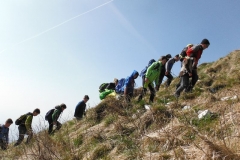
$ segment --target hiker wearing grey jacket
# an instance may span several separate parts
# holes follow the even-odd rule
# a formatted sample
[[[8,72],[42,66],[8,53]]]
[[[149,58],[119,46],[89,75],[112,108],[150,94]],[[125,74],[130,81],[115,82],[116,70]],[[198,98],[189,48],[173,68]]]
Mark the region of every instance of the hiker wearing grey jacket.
[[[166,84],[167,87],[170,85],[173,79],[173,76],[171,74],[171,70],[175,62],[178,62],[180,58],[179,55],[174,56],[176,57],[171,58],[167,61],[165,66],[166,68],[166,70],[165,75],[169,77],[168,78]]]

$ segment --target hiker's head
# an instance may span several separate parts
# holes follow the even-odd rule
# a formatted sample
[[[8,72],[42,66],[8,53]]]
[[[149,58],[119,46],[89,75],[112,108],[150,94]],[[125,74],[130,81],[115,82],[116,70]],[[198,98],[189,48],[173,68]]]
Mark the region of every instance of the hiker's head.
[[[63,112],[67,107],[63,102],[60,106]]]
[[[174,58],[176,62],[180,60],[179,54],[177,54]]]
[[[10,119],[7,119],[4,126],[8,128],[9,128],[12,123],[13,123],[12,119],[8,118]]]
[[[116,78],[115,78],[114,79],[115,87],[118,83],[118,79]]]
[[[36,108],[33,112],[33,116],[38,116],[36,115],[40,114],[40,109]]]
[[[165,56],[161,56],[159,60],[159,62],[160,60],[163,65],[166,63],[167,59],[167,57]]]
[[[85,95],[83,99],[83,100],[85,103],[89,100],[89,96],[87,95]]]
[[[201,44],[203,48],[204,49],[208,48],[210,44],[210,43],[208,39],[203,39],[201,43]]]
[[[139,75],[139,74],[140,73],[136,72],[133,77],[134,77],[135,80]]]
[[[171,54],[168,54],[165,56],[168,61],[171,57],[172,58]]]

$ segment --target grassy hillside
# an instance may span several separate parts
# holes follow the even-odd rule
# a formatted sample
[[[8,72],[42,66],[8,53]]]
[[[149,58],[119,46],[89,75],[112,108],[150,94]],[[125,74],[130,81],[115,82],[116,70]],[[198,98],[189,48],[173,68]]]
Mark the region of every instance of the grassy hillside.
[[[135,159],[212,159],[223,159],[236,160],[240,159],[239,151],[240,149],[239,127],[240,119],[240,104],[238,96],[240,92],[240,51],[237,50],[213,63],[205,63],[200,65],[198,69],[199,73],[199,79],[192,93],[183,93],[177,101],[173,95],[175,90],[175,86],[180,79],[176,77],[171,85],[167,90],[163,86],[157,94],[155,101],[151,106],[150,111],[144,108],[145,102],[148,102],[149,95],[145,99],[138,103],[135,99],[129,104],[110,98],[103,101],[97,106],[87,111],[87,116],[79,122],[74,121],[70,121],[63,125],[62,129],[53,136],[49,137],[45,131],[37,134],[31,144],[27,146],[23,145],[16,148],[11,147],[7,152],[0,151],[0,157],[3,159],[34,159],[49,160],[53,159],[78,160],[82,159],[86,160],[99,159],[109,160],[116,159],[122,160]],[[211,110],[211,114],[202,119],[198,119],[198,111],[206,109]],[[190,109],[183,110],[183,106],[190,106]],[[228,96],[229,98],[223,101],[221,98]]]

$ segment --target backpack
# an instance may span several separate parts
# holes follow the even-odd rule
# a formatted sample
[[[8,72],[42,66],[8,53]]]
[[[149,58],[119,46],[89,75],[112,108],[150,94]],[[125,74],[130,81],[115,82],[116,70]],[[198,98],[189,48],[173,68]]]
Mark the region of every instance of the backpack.
[[[19,125],[26,121],[27,115],[32,115],[32,113],[28,113],[23,115],[22,115],[15,121],[15,125]]]
[[[187,53],[186,53],[188,49],[192,47],[194,45],[192,44],[188,44],[187,46],[183,48],[182,52],[179,54],[180,60],[180,61],[184,61],[183,60],[187,55]]]
[[[102,83],[99,87],[99,91],[100,93],[104,91],[108,85],[108,83]]]
[[[123,78],[119,80],[117,86],[115,88],[116,93],[119,93],[117,94],[121,93],[121,90],[125,83],[125,78]]]
[[[52,117],[52,113],[53,114],[55,109],[52,109],[48,111],[45,116],[45,120],[47,120],[47,122],[50,117],[51,115]]]
[[[148,64],[148,66],[147,66],[141,71],[140,75],[141,77],[145,76],[146,73],[149,66],[150,66],[155,62],[157,62],[153,59],[151,59]]]

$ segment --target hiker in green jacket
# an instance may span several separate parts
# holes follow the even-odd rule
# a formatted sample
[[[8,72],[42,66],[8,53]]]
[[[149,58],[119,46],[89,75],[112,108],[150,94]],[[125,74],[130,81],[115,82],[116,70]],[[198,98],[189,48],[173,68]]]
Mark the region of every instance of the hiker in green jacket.
[[[33,113],[30,112],[21,116],[21,117],[16,120],[19,120],[20,121],[19,128],[18,126],[19,132],[19,137],[17,141],[14,145],[14,146],[18,146],[24,139],[24,136],[25,134],[29,136],[28,137],[26,143],[27,144],[29,143],[33,135],[32,126],[31,126],[32,124],[33,116],[38,116],[36,115],[40,114],[40,108],[39,110],[38,108],[34,110]]]
[[[60,129],[62,125],[58,120],[58,119],[63,111],[68,107],[63,103],[63,104],[56,106],[54,111],[48,120],[49,124],[49,128],[48,132],[49,134],[53,134],[54,133],[53,128],[54,125],[58,126],[56,128],[56,130],[59,130]]]
[[[150,102],[148,103],[153,102],[155,95],[155,91],[153,82],[155,82],[156,87],[158,84],[159,86],[159,76],[161,73],[162,66],[165,65],[165,64],[167,60],[166,56],[162,56],[158,61],[153,63],[152,65],[148,67],[145,77],[145,80],[144,85],[142,91],[142,92],[138,98],[138,101],[142,100],[143,96],[146,94],[147,88],[147,87],[149,88],[151,93],[149,101]]]

